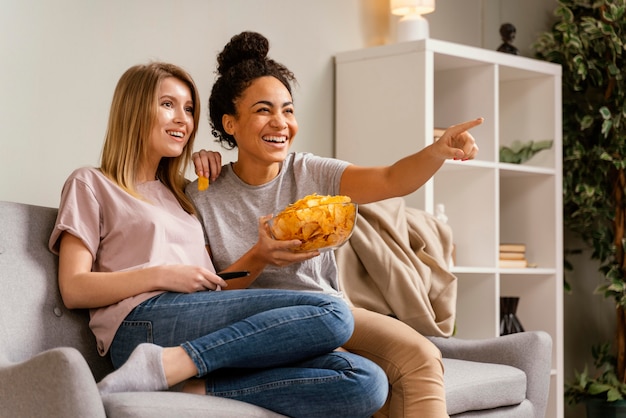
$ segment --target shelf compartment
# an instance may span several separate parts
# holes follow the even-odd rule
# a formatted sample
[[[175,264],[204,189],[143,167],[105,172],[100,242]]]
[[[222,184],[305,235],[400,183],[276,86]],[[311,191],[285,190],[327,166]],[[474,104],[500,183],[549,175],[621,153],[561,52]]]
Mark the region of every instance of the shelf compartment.
[[[559,259],[556,253],[560,247],[555,244],[557,237],[557,215],[554,196],[557,191],[555,183],[555,176],[538,174],[532,175],[525,173],[521,175],[508,175],[500,177],[500,243],[522,243],[526,245],[526,258],[533,264],[541,268],[557,268],[555,264]]]
[[[458,293],[457,300],[456,323],[457,337],[471,339],[492,338],[499,335],[499,321],[493,321],[498,316],[499,300],[498,284],[495,274],[473,274],[457,273]]]
[[[499,83],[499,146],[511,146],[515,140],[524,143],[531,141],[553,140],[552,148],[541,151],[524,163],[531,166],[555,168],[556,144],[555,120],[557,116],[554,111],[557,107],[555,101],[555,79],[552,75],[548,76],[525,76],[527,72],[521,71],[515,72],[519,78],[505,77],[507,67],[498,67],[503,80]]]
[[[475,138],[480,150],[476,158],[482,161],[498,161],[498,151],[495,146],[496,130],[496,66],[484,64],[483,65],[451,70],[440,71],[435,68],[434,77],[434,128],[446,128],[452,125],[482,117],[486,118],[482,124],[472,129],[471,133]]]
[[[445,165],[433,178],[433,205],[444,204],[448,222],[453,232],[453,239],[456,249],[456,265],[468,267],[495,267],[497,247],[497,231],[494,216],[498,205],[495,199],[497,190],[496,170],[477,166]]]
[[[538,330],[546,331],[552,338],[553,342],[558,341],[558,321],[561,316],[557,313],[560,308],[556,292],[562,292],[562,282],[558,283],[557,275],[512,275],[500,276],[500,296],[504,297],[509,296],[519,297],[520,299],[517,311],[517,315],[525,331]],[[554,369],[557,363],[557,346],[553,343],[552,363]]]

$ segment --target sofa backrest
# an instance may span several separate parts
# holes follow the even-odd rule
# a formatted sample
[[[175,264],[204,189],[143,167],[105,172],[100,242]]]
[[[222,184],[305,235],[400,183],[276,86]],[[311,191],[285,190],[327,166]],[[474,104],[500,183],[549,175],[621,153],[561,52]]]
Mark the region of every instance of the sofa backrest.
[[[59,293],[57,281],[58,257],[48,250],[48,242],[57,214],[57,209],[10,202],[0,201],[0,361],[21,362],[41,352],[54,347],[65,346],[75,347],[83,354],[90,366],[97,381],[112,370],[110,360],[97,355],[95,340],[88,326],[88,312],[83,310],[68,310],[64,306]]]

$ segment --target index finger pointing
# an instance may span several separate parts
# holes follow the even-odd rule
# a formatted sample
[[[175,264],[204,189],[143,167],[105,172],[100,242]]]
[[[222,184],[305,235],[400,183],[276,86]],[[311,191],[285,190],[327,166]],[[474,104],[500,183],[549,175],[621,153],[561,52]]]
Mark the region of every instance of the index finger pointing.
[[[446,130],[452,135],[455,135],[468,130],[483,123],[484,119],[483,117],[479,117],[479,118],[461,123],[450,127]]]

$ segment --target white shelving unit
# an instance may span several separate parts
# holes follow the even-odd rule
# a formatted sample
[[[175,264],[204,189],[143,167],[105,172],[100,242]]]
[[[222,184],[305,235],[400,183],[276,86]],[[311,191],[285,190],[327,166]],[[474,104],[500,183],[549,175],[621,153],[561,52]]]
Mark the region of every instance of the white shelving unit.
[[[430,39],[342,53],[336,56],[336,157],[361,165],[390,164],[433,143],[433,128],[442,128],[481,116],[485,118],[484,124],[471,130],[481,150],[476,160],[468,161],[448,161],[424,187],[406,198],[409,205],[433,213],[436,204],[443,203],[453,231],[456,248],[456,263],[453,271],[458,278],[457,326],[459,338],[488,338],[499,336],[499,298],[503,296],[519,296],[518,318],[526,330],[546,330],[553,339],[551,389],[547,417],[563,418],[563,286],[561,122],[561,67],[552,63]],[[516,141],[545,140],[554,140],[552,149],[542,151],[524,164],[499,163],[499,147]],[[528,260],[537,268],[505,269],[498,267],[499,243],[520,242],[526,244]]]

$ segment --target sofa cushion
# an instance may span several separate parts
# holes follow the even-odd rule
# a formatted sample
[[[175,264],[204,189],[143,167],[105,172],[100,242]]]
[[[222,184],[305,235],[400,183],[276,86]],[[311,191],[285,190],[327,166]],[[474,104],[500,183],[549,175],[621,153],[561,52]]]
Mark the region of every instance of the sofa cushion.
[[[512,366],[498,364],[484,363],[454,359],[444,358],[444,381],[446,389],[447,412],[450,416],[468,411],[492,409],[500,407],[520,404],[526,397],[526,376],[524,372]]]
[[[280,418],[284,416],[254,405],[226,398],[188,394],[177,392],[128,392],[110,394],[103,396],[103,401],[106,412],[108,418],[168,418],[172,417],[183,418],[194,418],[202,416],[209,416],[213,418]]]

